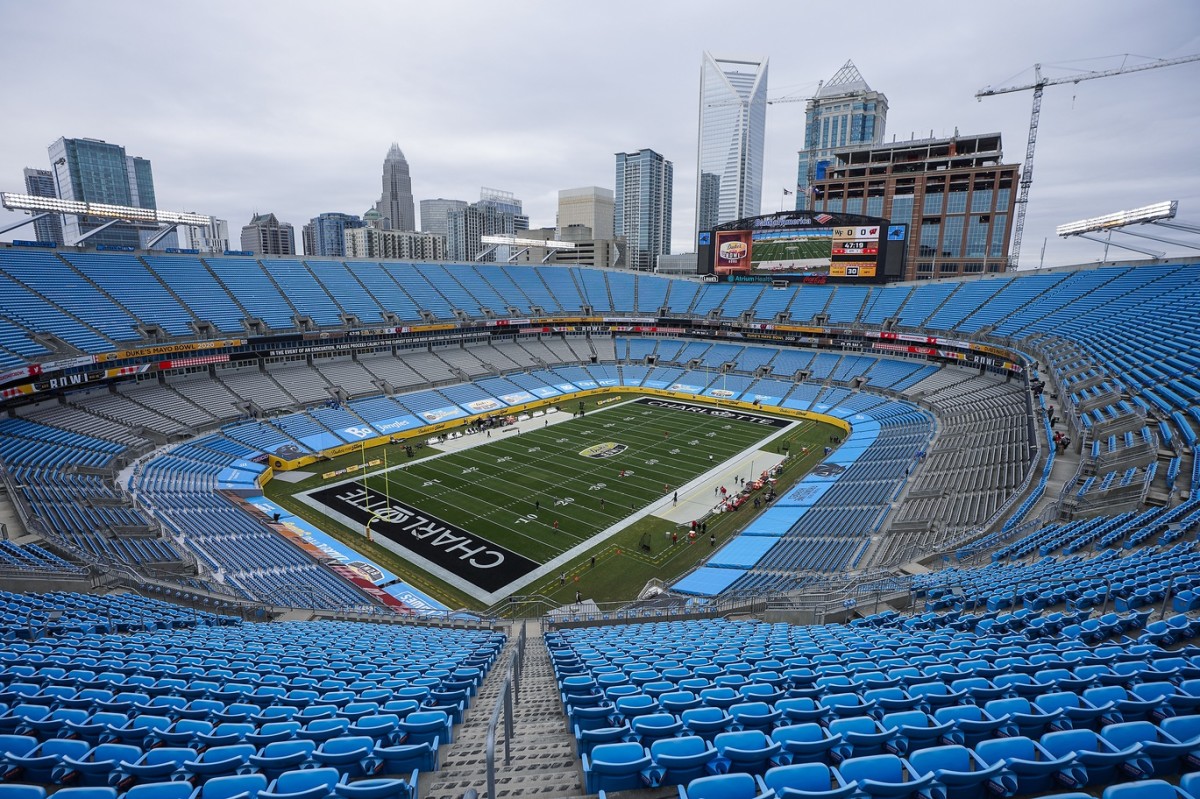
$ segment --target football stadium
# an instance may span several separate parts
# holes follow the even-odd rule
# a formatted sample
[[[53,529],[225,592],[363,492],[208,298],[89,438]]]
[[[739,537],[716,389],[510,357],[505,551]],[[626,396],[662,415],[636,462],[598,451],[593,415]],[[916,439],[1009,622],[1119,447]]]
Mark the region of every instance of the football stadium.
[[[0,663],[0,798],[153,799],[252,797],[674,796],[793,797],[1177,796],[1200,790],[1200,578],[1197,432],[1200,428],[1200,259],[1163,259],[886,285],[726,284],[602,268],[88,251],[0,245],[0,366],[6,414],[0,424],[3,487],[24,531],[0,540],[3,581]]]

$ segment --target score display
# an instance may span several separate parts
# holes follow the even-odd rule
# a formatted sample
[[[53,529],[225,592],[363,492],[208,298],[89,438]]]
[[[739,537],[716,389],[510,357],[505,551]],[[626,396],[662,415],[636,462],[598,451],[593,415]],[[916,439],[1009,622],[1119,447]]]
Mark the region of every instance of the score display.
[[[830,272],[830,277],[873,278],[876,274],[878,257],[880,250],[880,237],[882,226],[876,225],[837,227],[832,229]]]
[[[860,282],[879,283],[902,278],[907,245],[907,225],[890,223],[885,219],[858,214],[797,210],[737,220],[697,234],[698,271],[712,281],[789,283]]]

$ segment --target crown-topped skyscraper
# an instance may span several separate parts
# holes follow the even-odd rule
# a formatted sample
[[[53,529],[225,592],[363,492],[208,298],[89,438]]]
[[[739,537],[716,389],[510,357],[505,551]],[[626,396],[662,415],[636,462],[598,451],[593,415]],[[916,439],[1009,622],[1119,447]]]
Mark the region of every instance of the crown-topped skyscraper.
[[[813,182],[825,179],[827,168],[834,162],[833,149],[857,145],[881,144],[883,138],[888,107],[887,95],[871,89],[853,62],[849,60],[807,102],[803,149],[799,151],[797,177],[796,210],[804,210],[813,207],[810,203]]]
[[[388,152],[383,165],[382,187],[382,196],[376,207],[379,212],[388,222],[390,229],[400,231],[416,231],[416,227],[414,203],[409,165],[397,143],[393,143]]]

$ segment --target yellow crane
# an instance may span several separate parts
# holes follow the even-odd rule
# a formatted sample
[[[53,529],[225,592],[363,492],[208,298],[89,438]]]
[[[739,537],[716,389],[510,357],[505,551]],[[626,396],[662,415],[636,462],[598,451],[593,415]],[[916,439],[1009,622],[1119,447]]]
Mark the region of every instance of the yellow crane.
[[[1048,86],[1071,83],[1161,68],[1200,60],[1200,54],[1167,59],[1152,59],[1139,63],[1129,64],[1128,59],[1135,57],[1125,53],[1122,65],[1112,69],[1081,72],[1065,76],[1049,78],[1042,76],[1042,64],[1034,64],[1034,79],[1032,83],[996,88],[989,86],[979,90],[975,96],[980,102],[984,97],[1029,90],[1033,91],[1032,110],[1025,157],[1020,178],[1013,241],[1008,260],[1008,269],[1015,269],[1019,259],[1029,192],[1032,181],[1034,156],[1043,90]]]

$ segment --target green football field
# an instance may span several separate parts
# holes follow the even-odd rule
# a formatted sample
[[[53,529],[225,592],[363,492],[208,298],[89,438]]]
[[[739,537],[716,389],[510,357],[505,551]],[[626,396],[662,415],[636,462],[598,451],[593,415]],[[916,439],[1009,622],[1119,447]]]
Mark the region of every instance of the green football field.
[[[820,461],[821,446],[837,429],[827,424],[738,411],[682,400],[645,397],[616,404],[600,399],[587,399],[587,416],[578,419],[559,411],[546,428],[538,418],[524,422],[522,434],[497,430],[419,449],[409,459],[403,443],[340,456],[320,464],[324,472],[387,459],[389,471],[375,465],[367,477],[323,479],[320,472],[298,473],[293,480],[275,479],[266,486],[267,496],[451,606],[484,607],[509,593],[543,594],[568,603],[577,587],[596,600],[626,600],[653,578],[668,580],[704,559],[712,548],[685,546],[688,509],[706,510],[712,488],[703,477],[716,468],[748,475],[757,452],[764,452],[758,470],[784,445],[795,453],[778,479],[781,492]],[[754,517],[752,512],[712,516],[707,523],[719,546]],[[679,530],[680,547],[663,546],[663,531]],[[696,488],[680,491],[678,508],[671,502],[676,488],[695,480]],[[558,576],[565,571],[569,576],[565,587]],[[748,461],[731,457],[749,451]],[[472,563],[494,568],[471,569]]]
[[[771,419],[774,425],[712,415],[666,408],[631,402],[523,433],[495,430],[479,446],[405,464],[355,481],[438,519],[541,563],[589,539],[652,502],[673,494],[679,487],[782,428],[787,420]]]
[[[763,262],[814,259],[829,259],[831,255],[831,239],[803,239],[799,240],[765,241],[754,241],[752,259],[754,263]]]

